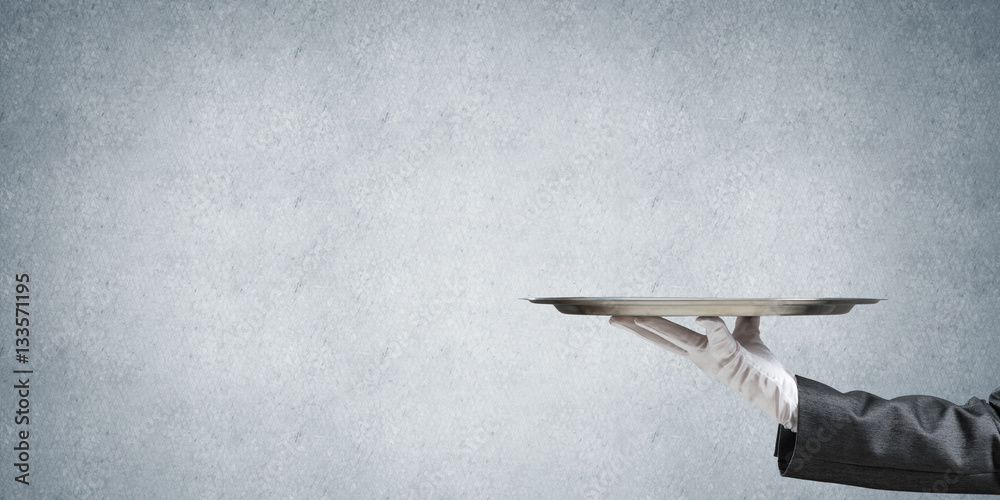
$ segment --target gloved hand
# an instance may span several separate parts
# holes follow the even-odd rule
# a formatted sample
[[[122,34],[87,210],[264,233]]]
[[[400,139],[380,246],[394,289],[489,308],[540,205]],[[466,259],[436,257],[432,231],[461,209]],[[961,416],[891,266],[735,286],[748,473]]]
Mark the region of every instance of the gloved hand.
[[[785,369],[760,339],[759,326],[759,317],[738,317],[732,335],[720,317],[699,317],[696,321],[708,334],[703,335],[660,317],[640,317],[614,316],[609,320],[612,325],[628,330],[672,352],[691,360],[696,366],[738,392],[755,407],[763,411],[778,423],[793,431],[797,430],[798,403],[797,386],[794,375]]]

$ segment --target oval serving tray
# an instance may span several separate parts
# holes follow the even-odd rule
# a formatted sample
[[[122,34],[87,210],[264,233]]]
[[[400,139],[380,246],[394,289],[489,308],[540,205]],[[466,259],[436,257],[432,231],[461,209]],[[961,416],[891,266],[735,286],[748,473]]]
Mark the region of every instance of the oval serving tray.
[[[554,305],[558,311],[566,314],[583,315],[646,316],[761,316],[826,315],[844,314],[852,310],[855,305],[864,304],[874,304],[884,299],[856,298],[810,298],[788,299],[761,298],[743,299],[708,298],[636,298],[614,297],[544,297],[524,299],[533,303]]]

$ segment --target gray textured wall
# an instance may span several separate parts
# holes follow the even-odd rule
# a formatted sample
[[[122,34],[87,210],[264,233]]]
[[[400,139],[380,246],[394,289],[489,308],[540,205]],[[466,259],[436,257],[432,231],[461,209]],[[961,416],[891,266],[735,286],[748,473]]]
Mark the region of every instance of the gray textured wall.
[[[516,299],[536,295],[739,296],[870,296],[890,299],[843,316],[764,319],[764,338],[791,370],[845,390],[865,389],[887,397],[924,392],[957,401],[986,396],[998,383],[999,230],[1000,6],[993,2],[674,2],[389,2],[286,5],[270,2],[35,2],[0,1],[0,250],[3,254],[2,425],[0,497],[441,497],[556,498],[897,497],[892,493],[782,479],[771,456],[775,425],[697,369],[593,317],[569,317]],[[13,483],[13,274],[32,277],[32,486]]]

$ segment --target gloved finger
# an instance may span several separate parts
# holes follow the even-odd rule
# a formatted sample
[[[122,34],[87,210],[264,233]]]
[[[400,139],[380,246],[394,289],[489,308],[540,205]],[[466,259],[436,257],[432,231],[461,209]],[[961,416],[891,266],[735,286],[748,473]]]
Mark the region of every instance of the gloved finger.
[[[634,318],[635,324],[658,335],[680,347],[688,351],[704,349],[708,342],[706,337],[682,326],[660,317],[643,316]]]
[[[738,345],[730,333],[725,323],[720,317],[699,317],[695,320],[701,327],[705,329],[708,339],[708,349],[712,351],[717,355],[721,357],[730,355],[738,349]]]
[[[624,317],[614,316],[609,320],[610,324],[638,335],[643,338],[673,353],[684,356],[687,356],[687,351],[656,334],[634,324],[634,317]]]
[[[751,317],[738,317],[736,321],[732,335],[735,340],[741,344],[751,341],[758,340],[760,334],[759,330],[760,318],[756,316]]]

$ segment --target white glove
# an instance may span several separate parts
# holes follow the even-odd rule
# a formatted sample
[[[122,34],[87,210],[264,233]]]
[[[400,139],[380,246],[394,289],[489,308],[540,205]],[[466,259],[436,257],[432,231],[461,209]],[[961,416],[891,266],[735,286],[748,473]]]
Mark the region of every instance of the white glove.
[[[785,369],[760,339],[759,326],[759,317],[738,317],[732,335],[720,317],[699,317],[696,321],[707,333],[707,337],[660,317],[638,317],[616,316],[609,319],[612,325],[628,330],[672,352],[691,360],[696,366],[738,392],[755,407],[761,410],[781,425],[793,431],[797,430],[798,403],[797,386],[794,375]]]

